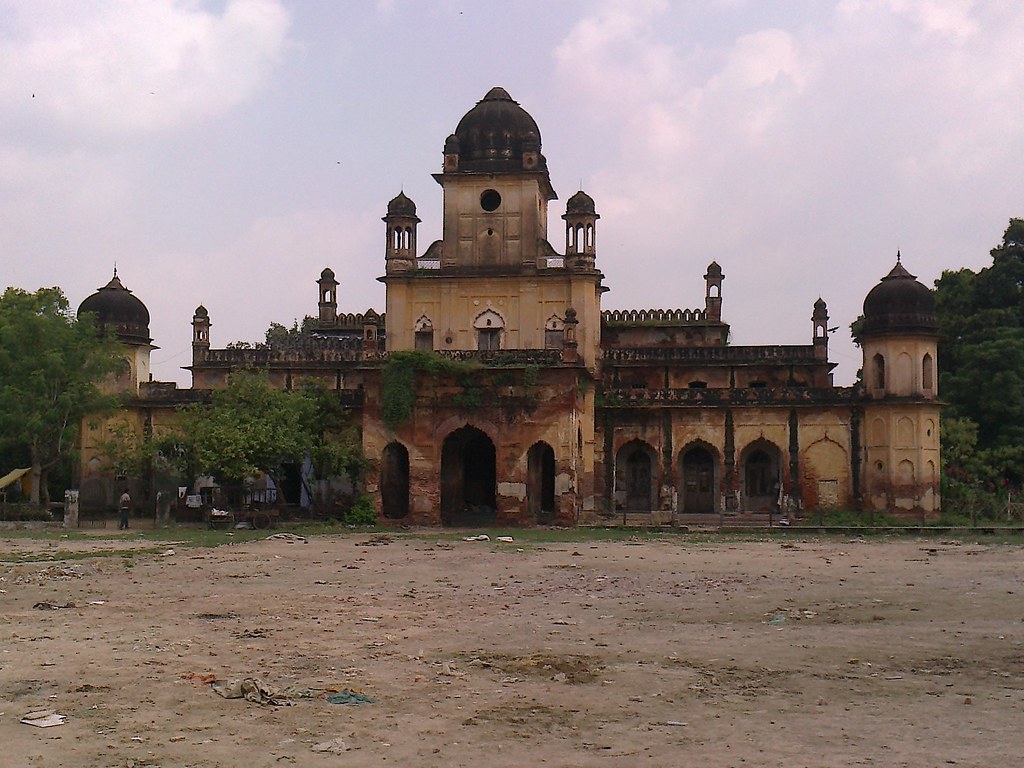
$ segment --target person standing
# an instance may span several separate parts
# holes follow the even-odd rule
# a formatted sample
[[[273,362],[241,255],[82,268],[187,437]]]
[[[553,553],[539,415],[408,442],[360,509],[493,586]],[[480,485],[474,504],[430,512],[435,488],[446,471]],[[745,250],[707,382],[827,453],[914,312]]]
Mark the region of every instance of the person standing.
[[[119,502],[120,519],[118,529],[129,529],[129,516],[131,504],[131,497],[127,489],[125,489],[120,497]]]

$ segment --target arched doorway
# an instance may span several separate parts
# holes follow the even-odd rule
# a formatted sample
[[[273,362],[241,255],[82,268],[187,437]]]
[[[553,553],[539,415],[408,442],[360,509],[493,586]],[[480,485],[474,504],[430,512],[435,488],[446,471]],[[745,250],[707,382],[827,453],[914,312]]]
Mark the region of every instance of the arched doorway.
[[[654,508],[653,501],[655,497],[654,486],[654,453],[650,446],[638,439],[625,444],[619,451],[616,462],[616,506],[621,509],[638,512],[651,512]]]
[[[405,446],[397,442],[393,442],[386,446],[383,453],[381,471],[381,487],[382,510],[384,517],[390,519],[399,519],[405,517],[409,510],[409,458],[408,451]]]
[[[742,495],[743,509],[749,511],[778,511],[781,482],[780,468],[781,464],[779,449],[768,441],[759,440],[744,449],[742,461]]]
[[[496,517],[496,453],[494,444],[486,434],[477,428],[468,425],[451,433],[444,441],[441,460],[441,523],[448,525],[469,526],[494,524]]]
[[[682,483],[682,492],[680,500],[680,512],[687,514],[710,514],[716,512],[717,502],[716,464],[714,455],[710,449],[702,445],[693,445],[683,452],[680,459]]]
[[[538,442],[531,447],[528,453],[528,476],[527,495],[528,511],[531,519],[540,523],[550,522],[555,517],[555,460],[553,448],[545,442]]]

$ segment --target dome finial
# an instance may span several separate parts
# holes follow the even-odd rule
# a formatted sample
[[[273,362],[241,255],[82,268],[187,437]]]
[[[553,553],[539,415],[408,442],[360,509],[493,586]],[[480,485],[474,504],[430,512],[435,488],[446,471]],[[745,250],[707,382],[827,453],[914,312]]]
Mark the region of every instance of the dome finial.
[[[897,254],[897,262],[898,264],[901,263],[901,254],[900,249],[898,249]]]
[[[118,277],[117,272],[117,265],[115,260],[113,267],[113,278],[117,278]]]

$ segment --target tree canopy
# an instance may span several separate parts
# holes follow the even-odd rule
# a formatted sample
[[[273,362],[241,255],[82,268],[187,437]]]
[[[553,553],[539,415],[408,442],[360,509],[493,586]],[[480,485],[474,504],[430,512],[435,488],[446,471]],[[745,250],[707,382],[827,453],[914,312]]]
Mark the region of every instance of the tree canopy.
[[[121,346],[98,335],[90,317],[76,318],[60,288],[43,288],[33,293],[9,287],[0,297],[0,419],[0,448],[26,453],[32,466],[32,503],[47,502],[46,476],[50,469],[71,455],[75,449],[83,418],[103,413],[116,405],[117,397],[103,390],[102,383],[126,365]]]
[[[936,304],[941,334],[938,357],[940,394],[949,405],[944,416],[944,446],[946,467],[965,482],[1024,482],[1024,219],[1011,219],[1000,243],[990,251],[993,264],[976,272],[969,269],[945,271],[936,283]]]
[[[211,405],[194,406],[185,416],[182,432],[192,449],[197,469],[224,481],[240,481],[249,476],[263,472],[275,478],[282,464],[301,461],[314,441],[316,405],[312,399],[299,392],[292,392],[271,388],[265,374],[241,371],[231,375],[227,388],[213,391]]]

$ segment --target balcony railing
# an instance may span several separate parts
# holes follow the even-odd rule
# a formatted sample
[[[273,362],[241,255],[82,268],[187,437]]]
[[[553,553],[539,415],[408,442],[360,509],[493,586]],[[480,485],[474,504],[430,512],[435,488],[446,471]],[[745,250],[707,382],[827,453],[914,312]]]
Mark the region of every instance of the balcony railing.
[[[782,363],[807,363],[816,361],[816,348],[812,345],[769,345],[767,346],[721,346],[699,347],[645,347],[611,348],[604,350],[603,358],[606,362],[623,364],[638,363],[642,364],[687,363],[756,363],[761,362]]]
[[[697,388],[673,389],[617,388],[604,390],[600,401],[603,407],[684,406],[806,405],[834,405],[851,404],[860,398],[860,392],[854,387],[819,388],[801,387],[760,388]]]

